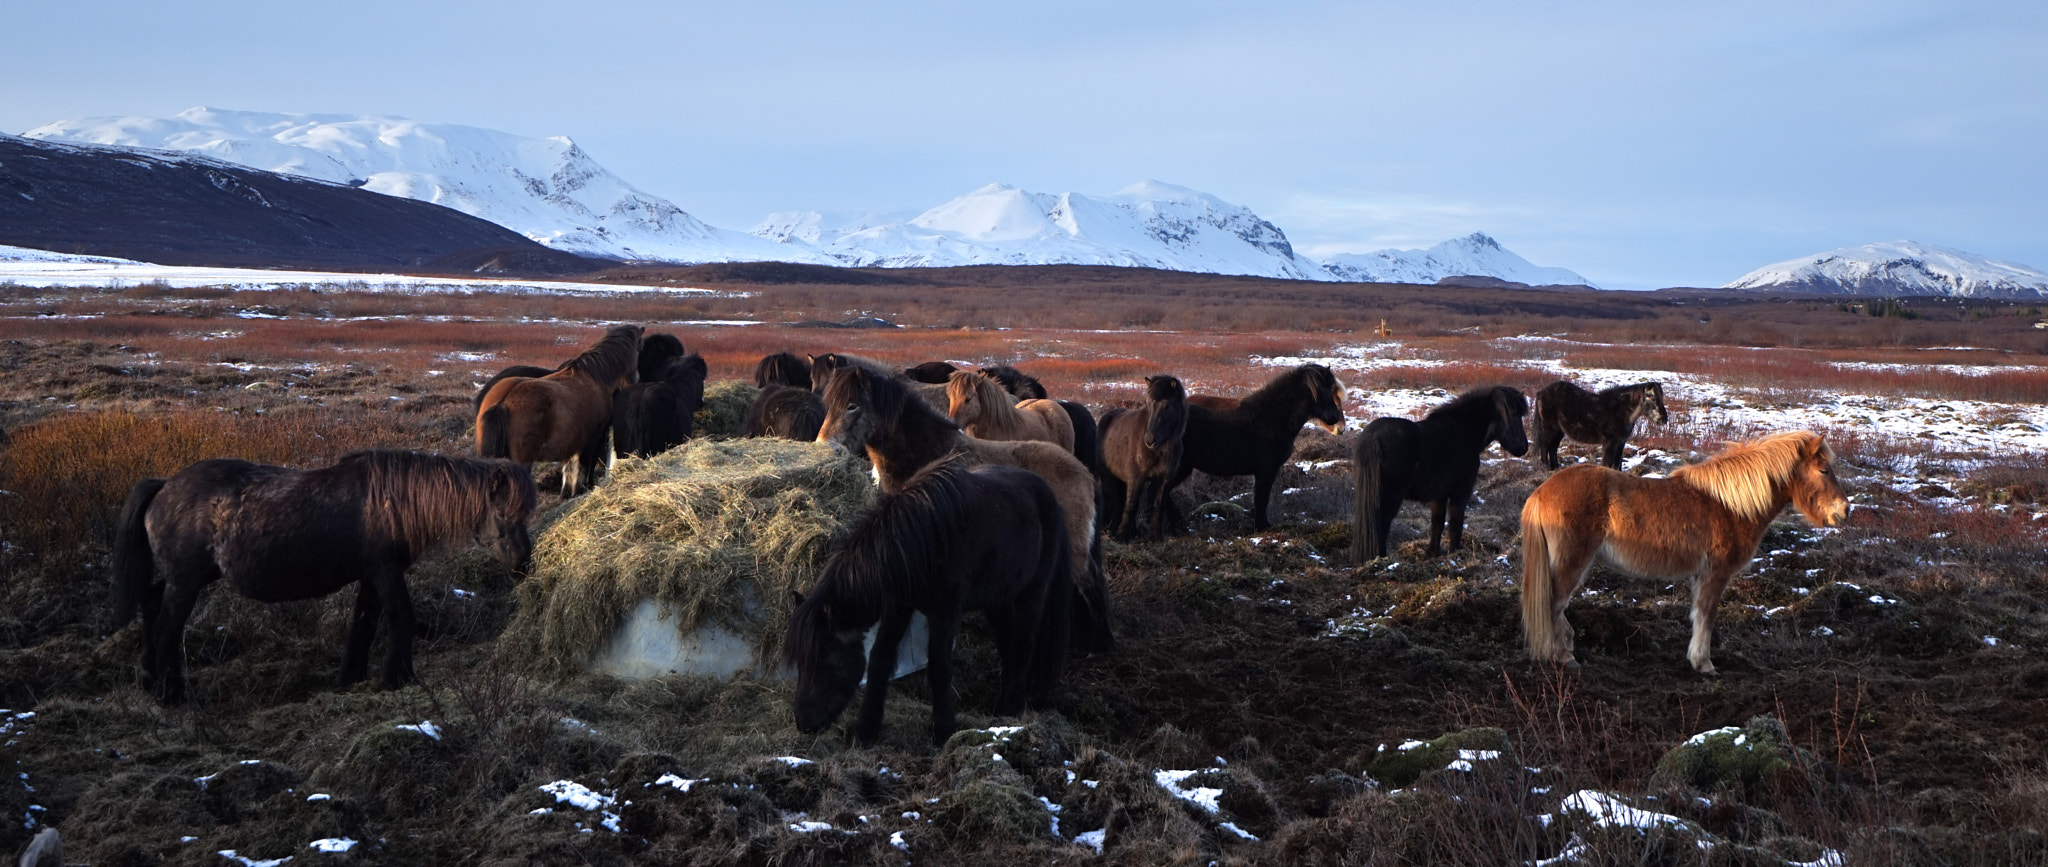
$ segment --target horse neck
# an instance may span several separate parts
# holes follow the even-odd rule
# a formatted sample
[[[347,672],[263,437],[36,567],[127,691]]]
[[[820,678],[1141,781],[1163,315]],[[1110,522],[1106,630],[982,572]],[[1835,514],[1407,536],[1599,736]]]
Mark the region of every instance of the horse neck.
[[[1427,416],[1419,424],[1427,433],[1427,438],[1450,439],[1469,446],[1474,450],[1483,450],[1486,444],[1498,436],[1494,429],[1496,420],[1491,401],[1481,402],[1476,401],[1469,405],[1454,407],[1451,412]]]
[[[1022,419],[1022,413],[1000,387],[986,387],[976,384],[976,396],[981,409],[977,424],[1006,437],[1016,434]],[[996,386],[995,380],[988,380],[990,386]]]
[[[895,426],[870,438],[868,449],[871,459],[890,488],[900,490],[903,483],[922,469],[954,452],[964,435],[956,426],[932,413],[918,411],[915,407],[907,406],[899,415]],[[908,400],[919,400],[914,395]]]
[[[1285,424],[1285,429],[1291,431],[1299,429],[1312,415],[1312,396],[1306,383],[1299,375],[1287,375],[1240,399],[1238,406],[1232,412],[1248,418],[1265,418],[1277,415]]]

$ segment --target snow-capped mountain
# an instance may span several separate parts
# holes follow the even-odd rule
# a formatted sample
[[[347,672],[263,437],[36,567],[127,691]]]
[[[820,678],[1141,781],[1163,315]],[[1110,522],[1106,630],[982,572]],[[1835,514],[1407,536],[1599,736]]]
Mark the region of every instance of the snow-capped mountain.
[[[168,118],[92,117],[54,122],[24,133],[29,138],[191,152],[250,167],[359,186],[374,192],[435,203],[502,225],[552,248],[610,258],[703,262],[777,259],[833,264],[830,259],[743,233],[709,226],[662,198],[644,193],[605,169],[567,137],[529,138],[477,127],[419,122],[393,117],[227,111],[201,107]]]
[[[1332,279],[1355,282],[1433,284],[1446,277],[1468,276],[1489,277],[1532,285],[1595,285],[1581,275],[1564,268],[1538,266],[1499,245],[1497,241],[1482,233],[1476,233],[1418,250],[1387,249],[1365,254],[1339,254],[1325,258],[1322,266]]]
[[[1901,240],[1839,249],[1764,266],[1726,284],[1724,288],[1829,294],[1893,295],[1942,295],[1976,297],[2048,297],[2048,273],[2022,265],[1996,260],[1962,251]]]
[[[890,267],[949,266],[979,264],[1093,264],[1299,279],[1329,279],[1315,262],[1297,255],[1283,232],[1248,209],[1199,191],[1147,180],[1106,196],[1036,193],[1001,184],[987,185],[905,220],[888,220],[886,215],[789,212],[774,215],[753,230],[755,234],[788,244],[812,246],[848,265]]]

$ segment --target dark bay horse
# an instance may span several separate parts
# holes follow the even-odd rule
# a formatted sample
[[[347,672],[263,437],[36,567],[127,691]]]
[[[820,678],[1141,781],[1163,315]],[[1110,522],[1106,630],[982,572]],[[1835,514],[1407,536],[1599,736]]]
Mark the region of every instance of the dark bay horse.
[[[1527,648],[1534,659],[1576,666],[1572,630],[1563,613],[1583,584],[1586,571],[1596,558],[1622,572],[1661,581],[1690,578],[1693,594],[1688,660],[1701,674],[1715,673],[1711,652],[1716,609],[1729,582],[1753,557],[1767,527],[1789,503],[1816,526],[1833,526],[1846,518],[1848,506],[1833,470],[1833,452],[1818,433],[1790,430],[1732,446],[1703,462],[1677,469],[1666,479],[1641,478],[1609,468],[1580,464],[1558,471],[1527,497],[1520,517],[1523,546],[1522,616]]]
[[[1431,505],[1431,527],[1427,556],[1443,554],[1442,539],[1448,519],[1450,548],[1461,546],[1465,511],[1475,486],[1482,454],[1488,444],[1498,442],[1510,455],[1523,456],[1529,449],[1523,423],[1529,404],[1520,391],[1506,386],[1476,388],[1429,412],[1421,422],[1389,417],[1376,419],[1364,428],[1354,447],[1353,561],[1358,564],[1386,555],[1391,524],[1404,501],[1421,501]]]
[[[910,384],[898,377],[855,366],[834,373],[823,397],[827,415],[816,439],[869,455],[884,493],[899,493],[919,472],[940,462],[963,459],[971,465],[1011,466],[1035,472],[1050,485],[1064,513],[1078,608],[1074,631],[1079,648],[1085,651],[1109,651],[1115,646],[1110,627],[1108,592],[1100,566],[1096,522],[1096,480],[1070,452],[1050,443],[986,441],[967,436],[948,418],[910,391]]]
[[[1182,440],[1188,417],[1186,389],[1180,380],[1170,375],[1148,375],[1146,402],[1131,408],[1112,408],[1101,418],[1103,468],[1102,483],[1106,515],[1116,515],[1115,536],[1126,540],[1136,534],[1142,506],[1151,506],[1151,539],[1163,538],[1168,481],[1181,463]]]
[[[771,385],[779,385],[809,390],[813,388],[809,363],[797,355],[784,351],[765,356],[756,366],[753,378],[756,387],[764,389]]]
[[[930,361],[904,369],[903,374],[913,381],[928,384],[947,384],[951,375],[959,369],[946,361]]]
[[[349,454],[327,469],[300,470],[229,459],[201,460],[168,479],[147,479],[133,487],[119,518],[114,553],[113,629],[123,627],[140,611],[143,624],[143,666],[159,701],[173,705],[184,699],[183,632],[202,589],[220,578],[250,600],[277,602],[317,598],[358,583],[354,613],[345,639],[340,679],[344,685],[363,679],[379,617],[387,622],[390,635],[381,684],[392,689],[412,680],[413,612],[403,576],[410,565],[439,545],[481,544],[508,567],[522,571],[533,546],[526,526],[537,498],[530,472],[517,463],[399,451],[368,451]]]
[[[1665,405],[1661,383],[1653,381],[1606,388],[1596,394],[1567,381],[1560,380],[1544,387],[1536,395],[1534,440],[1537,451],[1547,469],[1556,470],[1560,464],[1558,450],[1563,438],[1602,446],[1602,465],[1619,470],[1626,441],[1632,434],[1638,419],[1653,416],[1659,424],[1668,422],[1669,413]]]
[[[767,436],[802,441],[814,441],[826,415],[821,397],[807,388],[770,384],[762,389],[749,409],[741,430],[741,435],[749,437]]]
[[[615,392],[612,419],[614,452],[643,458],[653,456],[683,443],[693,434],[693,415],[703,405],[705,381],[709,368],[700,355],[690,354],[666,362],[655,369],[644,372],[642,381]]]
[[[494,384],[480,405],[476,425],[477,448],[483,457],[506,458],[528,466],[537,461],[563,461],[563,497],[571,497],[588,489],[610,452],[609,433],[613,408],[612,393],[635,381],[643,327],[622,324],[608,330],[605,337],[557,371],[538,378],[511,377]]]
[[[1020,400],[1027,399],[1048,399],[1049,395],[1040,381],[1008,364],[997,364],[980,368],[979,372],[994,379],[1002,385],[1005,390]]]
[[[1340,432],[1344,419],[1342,410],[1343,386],[1328,367],[1310,362],[1282,373],[1260,389],[1241,398],[1196,395],[1187,397],[1188,418],[1183,438],[1183,459],[1168,488],[1179,487],[1196,469],[1215,476],[1254,475],[1253,527],[1259,530],[1269,529],[1268,510],[1272,486],[1286,460],[1293,454],[1294,442],[1304,424],[1312,420],[1332,433]],[[1183,522],[1170,500],[1166,503],[1176,527]]]
[[[1033,472],[1002,466],[967,467],[947,461],[908,480],[900,492],[885,496],[855,525],[847,539],[830,554],[816,588],[808,598],[800,596],[785,639],[784,658],[798,673],[794,709],[798,731],[816,734],[837,719],[850,702],[865,669],[867,687],[853,733],[854,742],[867,746],[880,734],[886,697],[903,635],[914,611],[926,615],[929,635],[927,675],[932,697],[931,741],[943,744],[956,728],[952,686],[954,641],[964,613],[981,610],[989,622],[1002,668],[995,713],[1012,716],[1022,711],[1029,696],[1046,694],[1058,681],[1069,639],[1072,584],[1064,517],[1051,489]],[[863,656],[863,632],[880,623],[872,650]]]

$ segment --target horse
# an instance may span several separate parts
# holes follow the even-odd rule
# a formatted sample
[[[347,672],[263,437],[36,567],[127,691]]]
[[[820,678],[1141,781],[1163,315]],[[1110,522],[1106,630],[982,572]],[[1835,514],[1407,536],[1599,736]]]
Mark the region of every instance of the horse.
[[[995,379],[977,372],[955,371],[947,384],[948,416],[969,435],[982,439],[1007,441],[1034,440],[1055,443],[1073,454],[1076,440],[1071,418],[1063,407],[1049,400],[1033,399],[1014,401]]]
[[[845,711],[865,668],[867,689],[852,734],[856,744],[870,745],[881,731],[885,701],[902,639],[913,612],[924,613],[928,627],[927,675],[932,697],[931,740],[942,744],[957,728],[952,687],[953,647],[963,613],[979,609],[989,622],[1002,668],[995,713],[1007,716],[1021,713],[1029,696],[1045,695],[1058,681],[1069,639],[1072,582],[1063,512],[1050,487],[1033,472],[1002,466],[967,467],[957,462],[943,462],[910,479],[901,490],[878,501],[828,557],[818,584],[808,598],[798,595],[785,640],[784,661],[798,672],[793,712],[798,730],[809,735],[825,729]],[[863,657],[863,632],[879,623],[873,646]]]
[[[1687,658],[1700,674],[1715,674],[1711,653],[1716,608],[1730,580],[1752,559],[1766,529],[1789,503],[1816,526],[1833,526],[1846,519],[1848,504],[1833,470],[1834,454],[1819,433],[1789,430],[1737,444],[1704,461],[1675,470],[1668,479],[1643,478],[1604,467],[1582,464],[1559,470],[1529,495],[1520,514],[1523,545],[1522,616],[1526,645],[1532,658],[1577,667],[1571,628],[1564,616],[1565,606],[1583,585],[1586,571],[1595,558],[1626,574],[1662,580],[1691,577],[1693,630]]]
[[[1558,451],[1560,443],[1566,438],[1603,447],[1602,465],[1614,469],[1620,469],[1624,446],[1639,419],[1655,414],[1658,424],[1668,423],[1669,414],[1666,408],[1661,383],[1653,381],[1606,388],[1596,394],[1561,379],[1545,387],[1536,394],[1535,445],[1545,467],[1555,471],[1560,465]]]
[[[640,381],[614,393],[612,423],[614,451],[645,459],[688,441],[692,434],[694,414],[704,403],[704,385],[709,369],[701,356],[693,353],[664,363]]]
[[[911,393],[905,380],[852,366],[835,374],[824,393],[826,416],[816,440],[869,456],[883,493],[898,493],[922,470],[942,461],[961,458],[971,465],[993,464],[1031,470],[1049,483],[1064,513],[1080,616],[1074,630],[1078,648],[1088,652],[1113,650],[1107,587],[1100,568],[1096,522],[1096,483],[1092,474],[1072,454],[1054,444],[1034,441],[1007,442],[982,440],[965,435],[950,419]]]
[[[1178,378],[1168,375],[1147,376],[1147,401],[1134,408],[1113,408],[1101,419],[1102,482],[1106,514],[1119,515],[1114,534],[1124,540],[1136,534],[1141,505],[1148,504],[1152,507],[1151,539],[1163,538],[1167,482],[1179,465],[1188,413],[1185,388]]]
[[[1529,403],[1520,391],[1506,386],[1478,387],[1429,412],[1421,422],[1389,417],[1377,419],[1366,426],[1354,445],[1353,466],[1354,484],[1353,561],[1361,564],[1386,554],[1392,524],[1404,500],[1427,502],[1431,508],[1431,526],[1427,555],[1433,557],[1443,554],[1442,539],[1448,518],[1451,549],[1461,546],[1466,507],[1475,487],[1481,456],[1488,444],[1498,442],[1504,451],[1519,458],[1530,448],[1523,426]]]
[[[394,689],[415,679],[412,662],[414,617],[404,578],[407,567],[444,542],[483,544],[505,566],[523,572],[533,545],[526,525],[537,499],[531,474],[524,466],[506,461],[375,450],[351,453],[329,468],[299,470],[232,459],[201,460],[166,479],[147,479],[133,486],[118,519],[113,558],[113,629],[120,629],[141,612],[143,669],[158,700],[172,706],[184,700],[183,641],[185,626],[204,587],[223,577],[241,595],[264,603],[320,598],[355,582],[359,588],[344,644],[340,680],[343,686],[366,678],[369,652],[380,615],[388,623],[389,643],[381,685]]]
[[[979,372],[996,380],[1011,394],[1020,400],[1027,399],[1048,399],[1048,393],[1039,380],[1007,364],[998,364],[980,368]]]
[[[946,361],[930,361],[904,369],[903,373],[908,379],[919,383],[944,385],[958,368]]]
[[[764,389],[771,385],[779,385],[800,388],[808,390],[813,388],[809,363],[790,352],[783,351],[766,356],[758,362],[754,372],[753,380],[756,387]]]
[[[680,339],[673,335],[665,333],[656,333],[643,336],[637,359],[637,382],[660,381],[662,371],[670,362],[683,357],[686,351]]]
[[[1098,425],[1092,413],[1081,403],[1061,399],[1055,402],[1068,414],[1074,433],[1074,454],[1092,471],[1100,474],[1102,466]],[[998,364],[980,368],[978,372],[993,378],[1003,386],[1004,390],[1020,401],[1030,399],[1049,399],[1047,391],[1039,380],[1007,364]]]
[[[545,376],[559,370],[560,366],[552,368],[529,365],[512,365],[504,368],[488,380],[477,392],[473,400],[473,412],[480,411],[485,396],[502,380],[515,377],[524,378],[536,378]]]
[[[607,437],[613,410],[612,393],[635,381],[643,327],[634,324],[610,327],[604,338],[554,372],[538,378],[511,377],[500,381],[488,391],[477,413],[476,440],[481,457],[506,458],[524,465],[543,460],[564,460],[562,488],[564,498],[580,494],[592,484],[610,449]]]
[[[802,441],[815,441],[825,416],[824,406],[819,395],[806,388],[770,384],[759,393],[749,409],[740,434],[747,437],[769,436]]]
[[[897,379],[908,384],[911,391],[932,406],[943,412],[948,405],[947,385],[943,383],[926,383],[916,381],[906,376],[904,372],[877,361],[860,356],[841,353],[826,353],[810,356],[813,390],[823,394],[834,372],[851,367],[858,367],[878,376]]]
[[[1344,387],[1328,367],[1310,362],[1282,373],[1256,391],[1239,399],[1199,395],[1187,397],[1188,418],[1184,433],[1182,461],[1168,485],[1169,491],[1183,483],[1196,469],[1217,476],[1254,475],[1253,523],[1256,530],[1269,529],[1268,510],[1272,485],[1292,451],[1301,426],[1312,420],[1333,434],[1341,431],[1344,420],[1342,405]],[[1183,521],[1170,498],[1165,503],[1176,527]]]

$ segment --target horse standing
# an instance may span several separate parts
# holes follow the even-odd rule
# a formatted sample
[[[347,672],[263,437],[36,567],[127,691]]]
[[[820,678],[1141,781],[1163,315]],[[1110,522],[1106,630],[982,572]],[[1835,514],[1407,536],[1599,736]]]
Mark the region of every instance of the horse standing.
[[[1526,644],[1532,658],[1576,666],[1571,628],[1563,612],[1583,584],[1587,569],[1596,558],[1627,574],[1662,580],[1690,577],[1693,592],[1692,635],[1687,657],[1697,672],[1712,674],[1711,648],[1716,608],[1729,582],[1751,559],[1769,524],[1790,503],[1812,524],[1830,527],[1843,521],[1849,508],[1833,470],[1833,452],[1818,433],[1790,430],[1735,445],[1702,462],[1677,469],[1666,479],[1642,478],[1608,468],[1581,463],[1555,473],[1526,498],[1521,517],[1523,548],[1522,615]]]
[[[771,384],[762,389],[749,409],[740,433],[748,437],[769,436],[802,441],[814,441],[826,415],[821,397],[807,388]]]
[[[693,431],[693,415],[704,403],[704,386],[709,368],[700,355],[690,354],[666,362],[657,369],[644,373],[642,381],[615,392],[612,419],[614,448],[617,453],[647,458],[688,441]]]
[[[779,385],[809,390],[813,388],[809,363],[792,353],[784,351],[765,356],[757,365],[754,372],[753,381],[756,387],[764,389],[771,385]]]
[[[995,379],[979,373],[959,371],[952,374],[947,385],[948,416],[968,434],[981,439],[1006,441],[1033,440],[1057,444],[1071,453],[1075,451],[1075,432],[1070,418],[1064,408],[1049,400],[1033,399],[1014,401]]]
[[[1056,403],[1067,413],[1074,432],[1074,453],[1091,471],[1099,475],[1104,467],[1100,447],[1100,434],[1096,419],[1087,407],[1075,401],[1056,399]],[[1011,395],[1019,401],[1033,399],[1050,399],[1046,390],[1039,380],[1006,363],[979,368],[979,372],[996,380]]]
[[[1537,392],[1535,414],[1535,445],[1545,467],[1555,471],[1560,465],[1558,450],[1564,438],[1602,446],[1602,465],[1619,470],[1625,444],[1639,419],[1654,415],[1659,425],[1668,422],[1669,413],[1665,405],[1661,383],[1653,381],[1606,388],[1596,394],[1567,381],[1559,380]]]
[[[300,470],[229,459],[212,459],[193,464],[168,479],[146,479],[133,487],[119,518],[114,549],[114,629],[124,626],[140,611],[143,624],[143,666],[158,699],[168,705],[183,701],[183,631],[202,589],[222,577],[241,595],[265,603],[324,597],[352,583],[360,585],[342,656],[341,683],[347,685],[367,676],[367,658],[380,615],[391,633],[381,683],[391,689],[413,680],[412,651],[414,616],[403,575],[411,564],[443,542],[483,544],[507,567],[522,571],[533,546],[526,526],[537,498],[529,470],[515,463],[395,451],[354,452],[327,469]]]
[[[1113,650],[1107,587],[1097,557],[1096,482],[1091,472],[1069,452],[1053,444],[1033,441],[1006,442],[982,440],[965,435],[952,421],[909,391],[908,383],[855,366],[834,373],[825,393],[826,417],[816,440],[868,454],[883,493],[899,493],[915,475],[935,464],[960,458],[972,465],[988,464],[1017,467],[1035,472],[1050,485],[1064,513],[1078,604],[1085,609],[1076,621],[1077,646],[1086,651]]]
[[[799,672],[794,707],[798,731],[814,734],[829,725],[846,709],[865,668],[867,689],[852,735],[858,744],[872,744],[882,727],[884,705],[900,644],[914,611],[926,615],[929,639],[927,673],[933,704],[931,738],[941,744],[957,729],[952,690],[953,645],[963,613],[978,609],[988,618],[1002,668],[995,713],[1012,716],[1023,710],[1028,696],[1045,694],[1056,684],[1067,648],[1072,585],[1064,518],[1052,490],[1033,472],[1002,466],[967,467],[944,462],[908,480],[901,491],[880,499],[829,557],[811,597],[798,596],[785,641],[784,659]],[[863,632],[879,623],[874,644],[863,660]]]
[[[1106,514],[1119,515],[1114,535],[1125,540],[1136,534],[1142,505],[1152,506],[1151,539],[1163,538],[1168,482],[1182,460],[1182,440],[1188,417],[1185,387],[1178,378],[1168,375],[1147,376],[1147,401],[1136,407],[1110,409],[1101,420],[1103,465],[1102,482]]]
[[[1517,457],[1527,454],[1529,444],[1523,427],[1529,404],[1519,390],[1504,386],[1474,388],[1427,414],[1420,423],[1400,418],[1379,418],[1367,425],[1354,446],[1354,474],[1353,561],[1359,564],[1386,555],[1392,523],[1404,500],[1425,501],[1431,506],[1431,526],[1427,557],[1443,554],[1442,539],[1448,519],[1451,549],[1461,546],[1466,507],[1476,484],[1481,455],[1490,443],[1498,442],[1505,451]]]
[[[1168,488],[1179,487],[1196,469],[1215,476],[1254,475],[1253,523],[1256,530],[1269,529],[1268,510],[1272,486],[1283,464],[1293,454],[1294,442],[1304,424],[1312,420],[1332,433],[1341,432],[1343,387],[1328,367],[1310,362],[1282,373],[1256,391],[1241,398],[1196,395],[1187,398],[1188,419],[1183,437],[1183,459]],[[1166,504],[1176,526],[1182,520],[1169,498]]]
[[[612,393],[635,381],[643,327],[622,324],[609,329],[605,337],[557,371],[538,378],[511,377],[500,381],[488,391],[477,414],[476,435],[480,455],[489,458],[507,458],[524,465],[543,460],[565,461],[562,484],[564,498],[587,491],[610,452],[608,435],[613,409]]]

